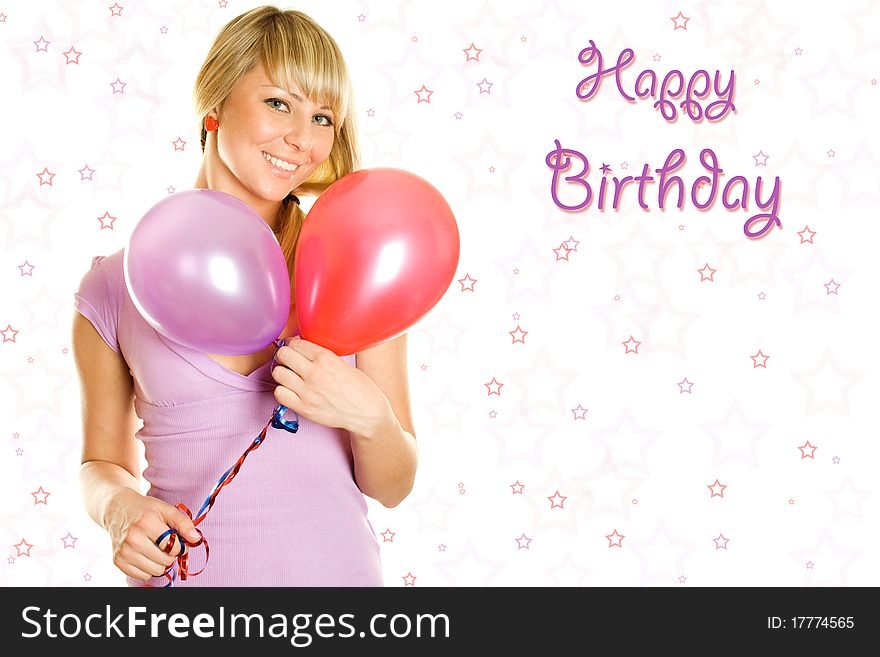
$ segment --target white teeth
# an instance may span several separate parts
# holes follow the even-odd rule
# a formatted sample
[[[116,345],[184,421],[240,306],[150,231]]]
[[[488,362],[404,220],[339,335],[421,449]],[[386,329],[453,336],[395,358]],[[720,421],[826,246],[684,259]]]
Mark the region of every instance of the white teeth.
[[[297,167],[297,165],[291,164],[279,159],[272,156],[265,152],[262,152],[263,156],[268,162],[282,170],[289,171],[294,171]]]

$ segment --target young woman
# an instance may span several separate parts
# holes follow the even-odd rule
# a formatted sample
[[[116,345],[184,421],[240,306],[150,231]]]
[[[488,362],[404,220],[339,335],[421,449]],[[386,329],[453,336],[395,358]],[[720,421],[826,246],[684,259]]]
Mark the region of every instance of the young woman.
[[[257,353],[232,356],[201,353],[163,337],[140,316],[127,292],[122,267],[124,249],[109,256],[95,257],[75,296],[73,342],[83,401],[82,491],[88,512],[111,536],[114,564],[126,574],[129,586],[165,586],[164,571],[175,563],[179,543],[167,554],[154,542],[170,528],[196,544],[193,521],[175,506],[179,501],[194,511],[268,421],[277,402],[299,413],[299,431],[293,434],[271,428],[259,450],[250,455],[232,483],[224,488],[199,528],[209,541],[210,556],[204,571],[174,586],[382,586],[378,540],[368,518],[364,493],[390,508],[400,503],[412,489],[418,454],[411,418],[406,371],[406,335],[345,358],[298,337],[277,352],[278,366],[272,368],[274,344]],[[231,193],[250,205],[275,232],[292,273],[295,243],[304,219],[296,193],[316,195],[359,165],[349,75],[337,44],[320,26],[300,12],[261,6],[234,19],[220,31],[198,75],[194,91],[204,159],[194,186]],[[149,494],[141,495],[138,438],[144,444]],[[203,548],[189,548],[189,572],[198,572],[204,563]],[[281,338],[294,336],[298,325],[294,306]]]

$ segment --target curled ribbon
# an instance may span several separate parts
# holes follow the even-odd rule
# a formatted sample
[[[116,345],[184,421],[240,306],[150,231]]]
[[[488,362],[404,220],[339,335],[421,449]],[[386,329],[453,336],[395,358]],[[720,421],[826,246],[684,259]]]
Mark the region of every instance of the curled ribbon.
[[[269,427],[296,433],[299,427],[298,414],[296,420],[285,420],[284,415],[288,408],[278,403],[270,420],[236,462],[219,479],[197,513],[195,519],[189,508],[184,503],[178,503],[176,507],[192,519],[199,537],[198,541],[190,541],[179,535],[176,528],[169,528],[156,539],[155,544],[167,554],[171,554],[176,542],[180,541],[180,553],[162,575],[169,581],[164,587],[172,587],[175,579],[173,571],[176,564],[181,581],[185,581],[189,577],[193,577],[203,572],[207,565],[209,554],[208,540],[197,526],[204,520],[222,489],[232,481],[239,471],[249,453],[258,448],[265,440]],[[188,563],[189,549],[203,544],[205,548],[205,564],[199,571],[189,572]],[[276,350],[273,356],[272,369],[275,367],[278,350],[286,343],[282,337],[275,341]],[[170,535],[166,548],[161,548],[162,539]]]

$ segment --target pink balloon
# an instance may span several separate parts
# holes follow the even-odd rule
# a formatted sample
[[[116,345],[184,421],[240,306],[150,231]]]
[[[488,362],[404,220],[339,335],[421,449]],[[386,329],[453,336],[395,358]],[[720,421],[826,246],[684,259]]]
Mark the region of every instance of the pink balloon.
[[[457,225],[451,208],[437,189],[417,175],[393,168],[376,168],[356,171],[335,182],[317,200],[308,214],[298,238],[295,269],[297,318],[303,338],[329,349],[340,356],[352,354],[382,343],[400,335],[427,313],[442,297],[452,281],[458,264],[460,243]]]
[[[213,190],[196,189],[175,193],[153,206],[136,225],[124,254],[124,269],[126,285],[134,304],[144,319],[163,335],[176,342],[200,351],[228,355],[251,354],[264,348],[280,335],[286,325],[290,311],[290,283],[286,261],[271,228],[250,206],[232,195]]]

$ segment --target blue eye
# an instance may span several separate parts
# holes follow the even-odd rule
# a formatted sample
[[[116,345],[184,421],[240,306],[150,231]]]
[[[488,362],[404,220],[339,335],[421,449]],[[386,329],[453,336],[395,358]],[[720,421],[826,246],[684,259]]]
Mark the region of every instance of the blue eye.
[[[326,119],[326,123],[322,123],[321,125],[328,126],[333,126],[333,123],[331,118],[326,115],[316,115],[316,118],[321,118]]]
[[[270,98],[265,101],[269,106],[278,111],[280,111],[277,106],[274,106],[273,103],[279,103],[289,110],[289,105],[285,101],[275,98]]]

